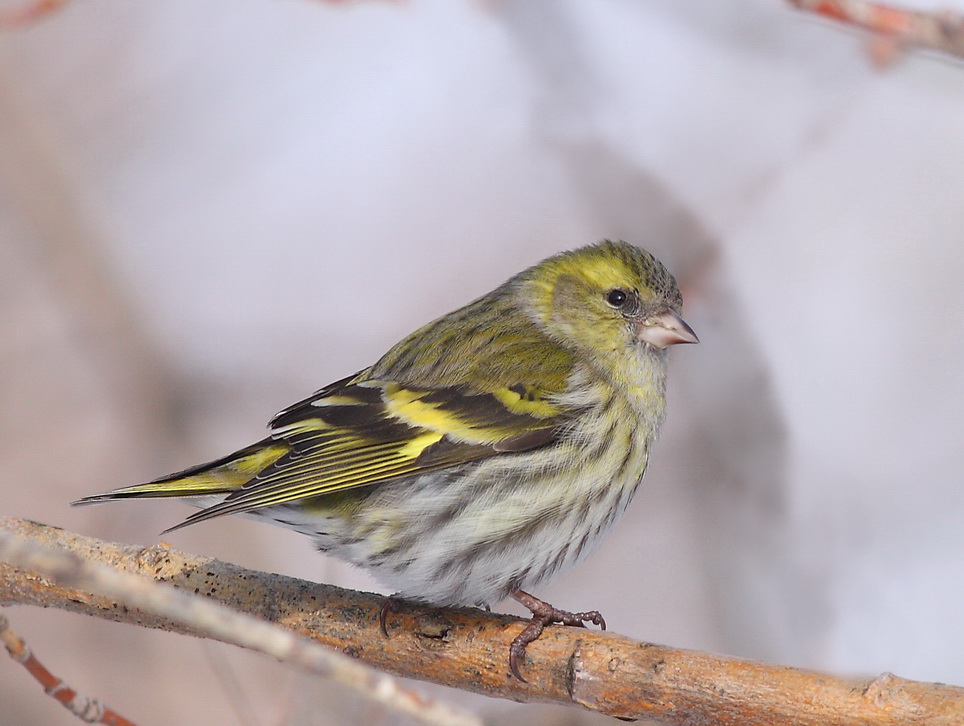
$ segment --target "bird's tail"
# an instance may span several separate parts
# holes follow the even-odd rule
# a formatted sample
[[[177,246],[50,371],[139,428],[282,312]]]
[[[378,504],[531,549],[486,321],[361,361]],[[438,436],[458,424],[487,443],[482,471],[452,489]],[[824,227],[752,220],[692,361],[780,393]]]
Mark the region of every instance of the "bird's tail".
[[[268,438],[220,459],[197,466],[145,483],[116,489],[105,493],[83,497],[71,505],[86,505],[129,498],[200,497],[228,494],[239,489],[262,470],[273,463],[289,450],[288,444]]]

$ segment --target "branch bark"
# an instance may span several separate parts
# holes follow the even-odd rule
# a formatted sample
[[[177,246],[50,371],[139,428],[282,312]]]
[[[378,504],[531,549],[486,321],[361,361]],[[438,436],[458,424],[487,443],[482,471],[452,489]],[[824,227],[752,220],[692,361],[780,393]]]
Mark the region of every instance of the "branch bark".
[[[798,724],[803,726],[919,724],[946,726],[964,724],[964,688],[906,680],[887,673],[872,679],[840,678],[823,673],[638,642],[610,633],[554,626],[528,648],[524,671],[529,683],[520,683],[507,672],[508,644],[527,622],[518,618],[470,609],[441,610],[404,605],[388,617],[390,637],[384,638],[377,623],[383,597],[251,570],[215,560],[181,553],[162,544],[146,548],[107,543],[24,520],[0,520],[0,528],[45,546],[69,551],[84,559],[102,562],[122,571],[136,573],[221,602],[233,609],[273,622],[379,669],[456,688],[519,701],[573,704],[621,718],[651,718],[670,724]],[[116,602],[0,563],[0,603],[55,607],[113,620],[205,637],[208,633],[143,611],[121,607]]]

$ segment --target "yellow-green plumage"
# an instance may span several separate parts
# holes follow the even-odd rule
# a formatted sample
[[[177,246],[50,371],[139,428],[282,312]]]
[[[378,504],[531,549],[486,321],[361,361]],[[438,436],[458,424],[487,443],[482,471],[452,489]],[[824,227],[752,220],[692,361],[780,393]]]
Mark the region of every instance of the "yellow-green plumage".
[[[393,347],[373,366],[329,386],[278,414],[271,422],[269,438],[225,458],[152,482],[86,498],[81,503],[133,497],[194,496],[205,506],[178,527],[229,513],[259,516],[311,535],[319,548],[367,568],[402,595],[438,604],[494,603],[575,563],[595,547],[626,507],[645,470],[651,444],[663,418],[667,345],[697,340],[679,316],[682,301],[674,279],[651,254],[624,243],[606,242],[554,256],[515,276],[489,294],[416,330]]]

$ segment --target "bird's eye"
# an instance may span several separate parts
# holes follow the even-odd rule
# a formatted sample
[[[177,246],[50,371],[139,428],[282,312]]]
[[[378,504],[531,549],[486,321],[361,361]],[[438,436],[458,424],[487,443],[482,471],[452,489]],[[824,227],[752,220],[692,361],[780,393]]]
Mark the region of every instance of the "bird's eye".
[[[629,298],[629,294],[625,290],[619,289],[612,289],[606,293],[606,300],[608,304],[615,308],[620,308],[626,303]]]

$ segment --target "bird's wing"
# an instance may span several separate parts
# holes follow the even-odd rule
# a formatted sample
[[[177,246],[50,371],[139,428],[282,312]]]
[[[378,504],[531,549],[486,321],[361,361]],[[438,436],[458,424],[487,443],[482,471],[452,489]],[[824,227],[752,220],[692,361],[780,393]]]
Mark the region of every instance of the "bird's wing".
[[[552,442],[569,417],[565,409],[553,402],[552,394],[521,383],[478,392],[461,386],[431,388],[367,379],[367,372],[339,381],[279,413],[270,424],[273,438],[290,446],[289,450],[221,502],[198,512],[185,520],[184,525],[226,514],[245,512],[406,476],[441,469],[499,454],[530,450]]]

